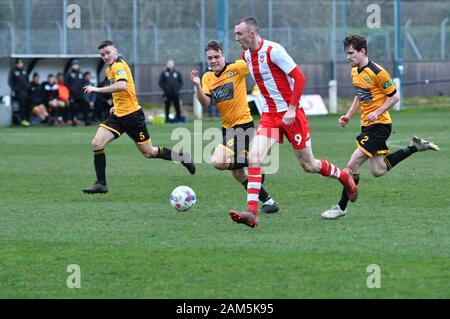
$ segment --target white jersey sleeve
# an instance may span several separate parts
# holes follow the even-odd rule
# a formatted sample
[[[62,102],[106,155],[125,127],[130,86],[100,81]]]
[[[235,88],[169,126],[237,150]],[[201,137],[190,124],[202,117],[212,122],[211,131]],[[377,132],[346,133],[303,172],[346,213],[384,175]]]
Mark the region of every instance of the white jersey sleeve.
[[[276,64],[279,68],[283,70],[286,75],[290,73],[297,65],[296,64],[292,58],[281,45],[277,44],[273,48],[270,53],[270,58],[274,64]]]

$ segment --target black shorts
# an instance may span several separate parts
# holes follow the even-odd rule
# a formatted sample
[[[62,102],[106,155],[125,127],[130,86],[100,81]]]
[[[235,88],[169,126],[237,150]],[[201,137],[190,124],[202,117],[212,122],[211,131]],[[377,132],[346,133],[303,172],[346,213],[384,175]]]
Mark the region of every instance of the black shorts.
[[[100,126],[108,130],[114,134],[115,138],[120,137],[124,132],[134,141],[139,144],[146,143],[150,138],[145,121],[145,116],[143,111],[140,109],[125,116],[119,117],[111,113],[108,117]]]
[[[235,158],[235,163],[238,163],[237,158],[240,156],[246,157],[249,151],[250,143],[254,135],[255,131],[254,125],[253,121],[247,123],[235,125],[234,127],[226,129],[222,127],[222,133],[223,139],[222,144],[228,151],[233,153]]]
[[[389,154],[389,150],[387,146],[386,142],[389,137],[391,133],[392,125],[390,124],[374,124],[369,126],[362,126],[361,129],[362,129],[361,134],[356,137],[357,143],[358,148],[366,154],[370,158],[377,155]]]

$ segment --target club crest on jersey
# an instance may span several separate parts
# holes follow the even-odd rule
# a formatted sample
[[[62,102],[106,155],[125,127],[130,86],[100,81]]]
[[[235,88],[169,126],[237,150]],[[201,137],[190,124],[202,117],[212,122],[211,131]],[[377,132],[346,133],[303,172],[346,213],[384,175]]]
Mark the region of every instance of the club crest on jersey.
[[[235,74],[233,71],[231,71],[227,73],[227,78],[233,77]]]
[[[264,55],[261,55],[259,58],[259,62],[262,63],[264,63]]]
[[[369,77],[367,75],[364,79],[364,81],[368,83],[369,85],[371,82],[371,81]]]
[[[126,74],[125,70],[119,70],[116,72],[116,76],[125,75],[126,75]]]

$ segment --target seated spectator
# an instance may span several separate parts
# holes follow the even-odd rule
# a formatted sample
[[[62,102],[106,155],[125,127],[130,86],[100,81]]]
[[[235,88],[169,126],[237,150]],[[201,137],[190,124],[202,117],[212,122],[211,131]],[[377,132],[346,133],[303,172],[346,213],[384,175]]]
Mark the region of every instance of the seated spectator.
[[[29,87],[29,100],[31,108],[31,114],[35,115],[40,119],[41,123],[46,123],[48,119],[49,115],[45,106],[46,100],[46,94],[44,89],[40,82],[40,76],[36,71],[33,75],[32,81]]]
[[[60,125],[64,123],[63,117],[64,113],[64,109],[66,105],[63,101],[59,99],[59,90],[57,82],[55,76],[52,74],[48,74],[47,81],[42,84],[46,93],[47,103],[46,101],[47,106],[47,110],[49,113],[52,120],[56,120],[56,124]]]
[[[63,73],[58,73],[57,75],[58,95],[58,99],[62,102],[63,102],[65,106],[64,107],[63,120],[67,122],[67,124],[72,125],[73,125],[69,112],[70,98],[70,92],[64,82],[64,77]],[[79,124],[78,122],[74,125]]]

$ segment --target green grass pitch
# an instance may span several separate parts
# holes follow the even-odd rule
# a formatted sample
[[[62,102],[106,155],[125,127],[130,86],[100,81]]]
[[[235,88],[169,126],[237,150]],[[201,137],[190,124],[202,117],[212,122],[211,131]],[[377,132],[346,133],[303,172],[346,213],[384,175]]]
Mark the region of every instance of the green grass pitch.
[[[414,154],[382,178],[373,178],[365,165],[362,169],[358,202],[350,205],[348,217],[332,221],[322,220],[319,214],[337,201],[341,188],[337,181],[302,172],[289,144],[280,146],[280,168],[278,174],[267,176],[265,186],[281,207],[280,214],[260,216],[260,225],[255,229],[233,223],[227,214],[230,209],[245,209],[246,193],[227,171],[219,171],[204,163],[197,165],[197,174],[192,176],[181,166],[170,162],[143,158],[127,135],[110,144],[106,151],[109,194],[95,196],[82,194],[81,190],[95,180],[90,142],[97,127],[41,127],[0,129],[0,298],[450,298],[450,292],[450,129],[450,109],[392,111],[394,126],[388,145],[393,151],[406,145],[413,134],[431,139],[441,147],[440,151]],[[314,153],[317,158],[328,159],[343,168],[355,147],[354,138],[360,130],[356,118],[345,130],[337,125],[337,115],[310,117]],[[198,199],[195,207],[187,213],[176,212],[169,204],[169,194],[177,185],[189,185],[196,191]],[[149,125],[154,145],[172,146],[177,143],[169,138],[174,125]],[[69,289],[65,283],[71,274],[66,268],[71,264],[80,265],[80,289]],[[367,285],[370,264],[379,265],[381,273],[381,287],[369,289]],[[220,126],[219,121],[203,121],[203,128]],[[184,125],[189,130],[193,129],[192,122]]]

